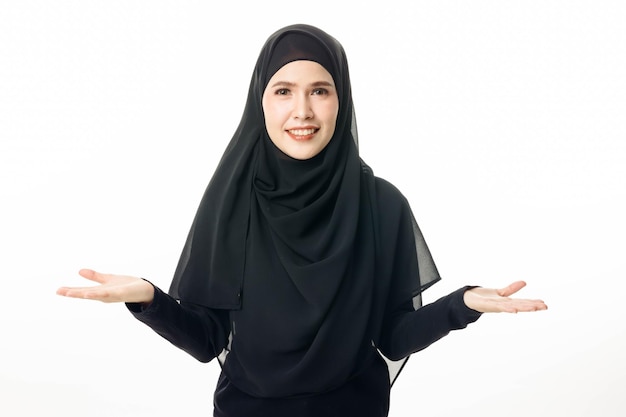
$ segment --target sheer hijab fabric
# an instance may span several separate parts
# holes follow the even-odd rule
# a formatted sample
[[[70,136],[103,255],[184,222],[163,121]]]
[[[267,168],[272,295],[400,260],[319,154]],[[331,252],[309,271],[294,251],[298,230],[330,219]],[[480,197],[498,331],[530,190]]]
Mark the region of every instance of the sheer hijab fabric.
[[[341,44],[320,29],[306,25],[292,25],[275,32],[265,43],[255,66],[242,118],[203,196],[183,250],[169,292],[174,298],[215,309],[231,309],[231,320],[250,324],[231,329],[235,346],[240,346],[240,370],[231,370],[243,390],[253,395],[280,397],[327,391],[340,386],[353,376],[379,338],[384,317],[390,305],[398,305],[414,297],[415,309],[421,306],[420,293],[440,278],[417,224],[412,220],[415,246],[408,249],[414,253],[414,272],[407,282],[393,283],[393,254],[381,249],[395,244],[393,232],[379,230],[378,219],[382,208],[377,202],[374,175],[359,156],[357,130],[346,56]],[[318,62],[333,76],[339,100],[339,111],[334,135],[324,150],[309,160],[295,160],[283,153],[271,142],[264,125],[262,97],[267,82],[278,69],[289,62],[302,59]],[[278,322],[253,324],[245,311],[259,313]],[[406,359],[388,365],[392,383]],[[396,299],[392,287],[408,288],[405,299]],[[271,326],[281,329],[278,335],[268,336]],[[257,358],[246,364],[246,357]]]

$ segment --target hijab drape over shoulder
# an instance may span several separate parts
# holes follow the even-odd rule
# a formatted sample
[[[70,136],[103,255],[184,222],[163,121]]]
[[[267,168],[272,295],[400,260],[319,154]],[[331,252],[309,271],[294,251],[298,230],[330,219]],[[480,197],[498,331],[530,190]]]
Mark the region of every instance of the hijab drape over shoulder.
[[[257,305],[269,316],[280,314],[281,323],[274,324],[285,329],[296,328],[305,345],[296,347],[284,370],[276,376],[276,384],[266,381],[264,395],[289,395],[289,391],[282,391],[288,374],[301,392],[316,390],[315,383],[302,382],[302,376],[319,367],[323,361],[339,361],[347,366],[333,366],[324,377],[329,385],[338,384],[350,376],[364,339],[376,343],[389,297],[391,273],[381,270],[381,265],[393,265],[394,259],[380,259],[390,253],[380,249],[389,245],[390,233],[379,230],[380,211],[386,209],[378,203],[373,172],[359,157],[357,132],[346,56],[342,47],[335,39],[319,29],[306,25],[293,25],[275,32],[265,43],[255,66],[242,118],[205,192],[192,225],[170,288],[170,294],[178,299],[212,308],[242,311]],[[333,77],[339,100],[339,111],[334,135],[325,149],[310,160],[296,160],[283,153],[271,142],[264,125],[262,98],[267,82],[282,66],[296,60],[308,60],[320,63]],[[413,220],[415,274],[410,278],[408,299],[419,296],[423,290],[440,278],[419,229]],[[254,288],[254,294],[247,294],[243,288]]]

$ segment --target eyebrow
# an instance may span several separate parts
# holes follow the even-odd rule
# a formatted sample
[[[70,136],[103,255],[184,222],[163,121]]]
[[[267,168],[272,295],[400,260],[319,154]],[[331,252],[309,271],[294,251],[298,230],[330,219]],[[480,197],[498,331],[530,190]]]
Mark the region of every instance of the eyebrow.
[[[335,88],[334,84],[331,83],[327,81],[317,81],[310,84],[309,87],[328,87]],[[296,86],[296,83],[291,82],[287,81],[278,81],[272,85],[271,88],[278,87],[276,86],[292,87]]]

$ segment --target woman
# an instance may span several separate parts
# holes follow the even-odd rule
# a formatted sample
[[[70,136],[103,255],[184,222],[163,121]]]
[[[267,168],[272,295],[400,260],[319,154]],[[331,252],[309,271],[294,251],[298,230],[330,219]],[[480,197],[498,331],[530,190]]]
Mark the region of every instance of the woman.
[[[243,116],[205,193],[193,223],[168,295],[144,279],[80,270],[81,275],[102,285],[94,287],[58,289],[60,295],[111,302],[126,302],[132,314],[174,344],[204,363],[218,357],[222,370],[214,398],[215,416],[387,416],[390,386],[407,357],[449,333],[478,319],[482,312],[543,310],[548,307],[541,301],[508,299],[526,284],[520,281],[498,291],[467,286],[421,308],[420,293],[440,278],[405,197],[389,183],[375,176],[358,155],[357,135],[346,56],[340,44],[322,30],[306,25],[293,25],[277,31],[265,42],[255,67]]]

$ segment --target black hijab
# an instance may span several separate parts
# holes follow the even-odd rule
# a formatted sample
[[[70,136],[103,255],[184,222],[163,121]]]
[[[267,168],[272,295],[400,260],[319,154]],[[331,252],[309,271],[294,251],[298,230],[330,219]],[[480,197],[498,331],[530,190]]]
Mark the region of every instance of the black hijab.
[[[376,343],[387,301],[388,284],[377,278],[377,268],[380,263],[381,245],[385,245],[378,228],[378,208],[373,173],[358,155],[358,141],[346,55],[341,45],[333,38],[319,29],[308,25],[294,25],[279,30],[269,37],[262,49],[254,70],[243,116],[205,192],[190,231],[170,288],[170,294],[177,299],[217,309],[239,310],[246,307],[246,297],[265,298],[264,287],[268,298],[276,299],[277,287],[269,284],[280,273],[289,279],[304,302],[296,307],[301,318],[303,308],[308,311],[311,346],[293,364],[304,376],[308,370],[320,368],[320,361],[331,359],[346,364],[345,370],[333,370],[326,379],[337,384],[349,377],[364,338]],[[264,125],[262,98],[267,82],[275,72],[288,62],[303,59],[320,63],[333,76],[339,100],[339,110],[334,135],[324,150],[309,160],[295,160],[281,152],[270,140]],[[439,276],[418,228],[414,226],[419,274],[412,278],[412,296],[418,297],[422,290],[438,280]],[[242,294],[244,279],[267,284],[253,295]],[[265,262],[266,256],[254,256],[250,247],[268,250],[277,263]],[[267,310],[282,310],[285,306],[268,305]],[[274,394],[285,381],[280,377]]]

